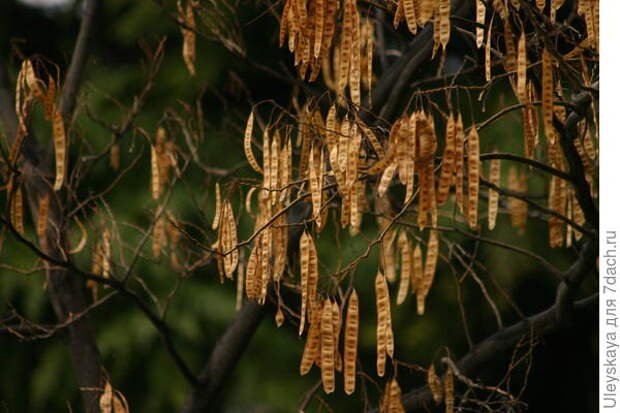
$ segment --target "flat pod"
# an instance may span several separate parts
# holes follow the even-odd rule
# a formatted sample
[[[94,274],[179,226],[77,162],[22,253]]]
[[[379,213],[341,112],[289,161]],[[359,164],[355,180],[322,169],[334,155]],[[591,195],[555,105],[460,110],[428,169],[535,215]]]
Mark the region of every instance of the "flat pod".
[[[350,395],[355,391],[356,377],[356,368],[359,322],[359,309],[358,296],[355,290],[353,290],[349,298],[347,310],[347,315],[345,327],[344,344],[344,385],[345,393]]]

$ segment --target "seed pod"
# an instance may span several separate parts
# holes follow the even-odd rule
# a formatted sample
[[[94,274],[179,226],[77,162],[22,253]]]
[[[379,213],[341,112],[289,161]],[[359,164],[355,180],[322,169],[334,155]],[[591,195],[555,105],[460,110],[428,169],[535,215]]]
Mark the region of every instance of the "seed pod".
[[[433,396],[433,399],[437,405],[442,401],[443,397],[443,390],[442,383],[436,373],[435,368],[433,363],[427,371],[427,384],[431,391]]]
[[[301,277],[300,275],[301,283],[301,309],[300,318],[299,334],[300,336],[303,332],[305,324],[307,303],[308,303],[308,281],[310,269],[310,244],[311,240],[309,234],[304,231],[300,239],[300,261]]]
[[[439,0],[438,6],[439,16],[439,36],[440,42],[444,51],[445,51],[450,38],[450,16],[451,0]],[[436,26],[435,30],[438,28]]]
[[[108,229],[104,228],[102,236],[102,242],[101,246],[102,260],[101,266],[102,270],[101,274],[103,278],[110,278],[111,260],[111,247],[110,234]]]
[[[446,127],[446,136],[445,145],[437,197],[437,204],[440,206],[444,205],[448,197],[451,185],[452,185],[454,171],[455,167],[456,137],[456,123],[453,115],[450,113]]]
[[[489,188],[488,199],[488,220],[489,230],[493,230],[496,224],[497,216],[498,212],[499,194],[498,192],[491,188]],[[490,161],[489,172],[489,179],[492,184],[499,186],[500,182],[500,178],[501,168],[500,159],[493,159]]]
[[[222,223],[220,226],[222,253],[225,253],[224,260],[224,268],[225,274],[228,279],[232,279],[232,276],[238,264],[239,258],[239,251],[237,248],[237,230],[236,223],[232,207],[230,201],[224,203],[222,214]]]
[[[19,234],[24,235],[25,231],[24,229],[23,210],[23,199],[22,190],[20,184],[13,190],[9,191],[12,195],[10,207],[10,221],[12,225]]]
[[[398,245],[401,256],[401,275],[396,302],[398,306],[403,303],[406,298],[409,291],[409,285],[411,277],[412,267],[412,256],[411,245],[407,237],[406,232],[401,231],[398,240]]]
[[[491,44],[493,20],[493,15],[488,27],[484,54],[485,60],[485,79],[488,83],[492,80],[491,61]]]
[[[542,103],[544,126],[545,134],[548,141],[551,145],[555,144],[556,134],[553,124],[553,91],[554,87],[553,72],[553,66],[550,53],[544,48],[542,56]]]
[[[415,0],[401,0],[402,5],[407,24],[408,29],[412,34],[416,34],[417,30],[417,23],[414,2],[415,4]]]
[[[400,25],[401,22],[406,16],[404,8],[404,1],[406,0],[398,0],[397,5],[396,12],[395,10],[394,15],[393,24],[394,30],[397,30]]]
[[[395,376],[389,383],[389,387],[388,392],[389,392],[385,398],[386,399],[384,403],[386,405],[388,413],[406,413],[401,399],[402,395],[400,387],[397,382]]]
[[[342,359],[339,348],[339,340],[341,328],[341,318],[340,309],[335,299],[332,305],[332,323],[333,327],[334,347],[334,355],[335,371],[342,371]]]
[[[247,121],[244,136],[244,148],[245,154],[249,164],[258,174],[263,172],[256,159],[254,156],[251,146],[252,142],[252,134],[253,130],[254,118],[253,111],[251,111]]]
[[[419,0],[420,2],[419,14],[418,15],[419,21],[419,25],[423,27],[428,22],[432,19],[434,8],[434,4],[435,4],[434,0]]]
[[[468,139],[468,209],[468,223],[471,229],[477,229],[478,211],[479,185],[480,173],[480,160],[479,137],[475,124],[471,128]]]
[[[216,182],[215,189],[215,207],[214,216],[212,224],[212,229],[214,230],[218,229],[219,223],[220,225],[222,207],[221,194],[219,182]]]
[[[526,83],[527,85],[527,64],[526,41],[526,36],[524,30],[519,37],[518,45],[517,68],[517,95],[521,103],[525,103],[528,101],[527,96]]]
[[[305,345],[300,365],[300,375],[306,375],[319,355],[321,336],[321,327],[320,323],[322,311],[319,307],[311,318],[310,327],[309,327]]]
[[[424,273],[424,269],[422,253],[421,248],[419,244],[417,244],[413,252],[413,270],[411,288],[412,293],[417,294],[420,289]]]
[[[351,53],[351,59],[349,69],[349,84],[351,99],[354,104],[359,106],[361,102],[360,84],[361,80],[361,55],[360,18],[354,1],[353,3],[352,10],[353,10],[352,14]]]
[[[39,239],[39,243],[43,251],[46,251],[47,247],[47,222],[49,209],[50,197],[50,193],[45,193],[41,198],[39,202],[37,218],[37,235]]]
[[[321,227],[321,217],[320,213],[322,200],[321,199],[322,192],[321,187],[321,159],[322,157],[320,148],[315,144],[313,144],[309,156],[309,180],[312,204],[313,218],[316,220],[317,226]]]
[[[417,311],[419,315],[423,315],[425,311],[425,300],[432,285],[435,274],[439,248],[439,242],[436,230],[430,230],[428,245],[423,275],[420,281],[420,286],[418,287],[416,292],[417,296]]]
[[[353,290],[349,298],[347,310],[347,316],[345,330],[344,353],[344,386],[346,395],[350,395],[355,391],[356,377],[356,367],[358,339],[359,319],[359,311],[358,296],[355,290]]]
[[[385,169],[381,177],[378,189],[379,196],[384,196],[389,186],[393,179],[395,173],[399,165],[395,162],[393,162]]]
[[[381,378],[385,373],[385,368],[387,349],[389,315],[390,311],[389,300],[389,293],[387,283],[385,277],[378,271],[375,281],[376,304],[377,310],[377,373]]]
[[[179,1],[178,5],[181,21],[185,24],[181,28],[183,39],[183,46],[182,55],[188,71],[192,76],[196,74],[194,65],[195,57],[195,42],[196,38],[195,31],[195,21],[193,9],[194,5],[194,1],[188,0],[185,12],[184,14]]]
[[[457,119],[455,129],[455,162],[454,166],[455,174],[455,196],[457,205],[462,214],[464,212],[464,196],[463,189],[464,167],[464,129],[462,120],[462,116],[459,112]]]
[[[476,42],[477,48],[481,47],[484,41],[484,28],[485,24],[486,8],[485,3],[481,0],[476,0],[476,24],[477,22],[476,30]]]
[[[322,48],[322,41],[324,28],[325,10],[325,0],[314,0],[315,25],[314,40],[314,57],[318,59],[320,55]]]
[[[66,140],[64,122],[62,116],[58,110],[55,110],[53,116],[53,126],[54,144],[56,167],[56,175],[53,189],[56,191],[60,190],[64,182],[66,170]]]
[[[248,300],[257,300],[258,297],[256,292],[260,284],[261,270],[260,261],[261,263],[261,252],[260,250],[262,233],[256,241],[254,246],[251,251],[246,268],[245,285],[246,293]]]
[[[333,392],[335,389],[335,374],[334,369],[335,365],[334,361],[335,345],[332,317],[332,305],[329,299],[325,303],[323,309],[321,319],[320,338],[321,336],[321,377],[324,391],[328,394]]]
[[[344,90],[348,81],[348,76],[350,68],[353,30],[355,8],[356,8],[354,0],[344,0],[344,5],[341,42],[340,45],[339,64],[337,80],[337,93],[340,99],[344,99]]]
[[[454,413],[454,380],[452,368],[448,367],[445,375],[444,382],[445,404],[446,408],[445,413]]]
[[[166,241],[165,232],[165,222],[163,216],[161,216],[161,210],[158,210],[153,228],[152,253],[155,258],[159,257]]]

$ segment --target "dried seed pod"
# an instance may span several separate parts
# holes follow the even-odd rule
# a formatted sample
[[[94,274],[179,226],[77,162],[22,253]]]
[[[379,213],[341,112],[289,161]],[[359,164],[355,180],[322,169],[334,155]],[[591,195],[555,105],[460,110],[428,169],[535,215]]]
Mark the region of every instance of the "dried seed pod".
[[[19,184],[14,191],[9,191],[12,195],[10,206],[10,221],[12,225],[19,234],[24,235],[25,232],[24,227],[24,222],[23,215],[24,217],[23,206],[23,199],[22,190]]]
[[[342,371],[342,359],[339,348],[339,340],[341,328],[341,317],[340,310],[339,306],[335,300],[334,300],[332,304],[332,322],[333,326],[334,348],[334,355],[335,371]]]
[[[44,252],[47,248],[47,224],[49,208],[50,198],[50,193],[45,193],[41,198],[39,202],[37,218],[37,235],[39,239],[39,244]]]
[[[300,375],[304,375],[308,373],[318,356],[320,351],[321,331],[321,319],[322,309],[320,308],[312,315],[310,325],[308,332],[300,365]]]
[[[253,130],[254,118],[253,111],[251,111],[247,121],[244,136],[244,149],[247,160],[250,166],[258,173],[263,173],[263,172],[256,159],[254,156],[251,146],[252,142],[252,134]]]
[[[437,203],[439,206],[444,205],[448,197],[453,178],[455,167],[456,141],[456,122],[452,113],[450,114],[447,121],[445,146],[438,189],[437,199]]]
[[[214,230],[218,229],[219,223],[220,225],[221,215],[222,205],[221,196],[221,192],[219,182],[216,182],[215,187],[215,207],[214,216],[212,224],[212,229]]]
[[[486,8],[485,3],[481,0],[476,0],[476,42],[477,48],[481,47],[484,41],[484,28],[485,24]]]
[[[260,284],[261,272],[261,264],[260,266],[261,258],[261,241],[262,233],[256,241],[254,246],[251,251],[246,268],[245,285],[246,293],[248,300],[257,300],[258,297],[256,292]]]
[[[401,231],[398,240],[398,245],[401,256],[401,275],[396,302],[398,306],[404,302],[409,292],[409,285],[411,277],[412,267],[412,254],[410,242],[407,237],[406,232]]]
[[[436,230],[430,230],[429,239],[423,275],[416,292],[417,296],[417,311],[419,315],[423,315],[425,311],[425,300],[432,285],[435,274],[439,248],[439,241]]]
[[[301,273],[300,277],[301,281],[301,307],[299,331],[298,334],[301,335],[304,329],[306,316],[306,310],[308,302],[308,283],[310,268],[310,248],[311,238],[308,233],[304,231],[300,239],[300,265]]]
[[[556,133],[553,124],[553,117],[554,113],[553,108],[553,92],[554,88],[553,71],[553,65],[550,53],[547,49],[544,49],[542,56],[542,106],[544,125],[545,134],[549,143],[554,146],[556,139]]]
[[[103,278],[110,278],[111,262],[111,246],[110,233],[108,229],[104,228],[102,235],[101,253],[102,257],[101,266],[101,274]]]
[[[411,279],[411,289],[412,293],[417,294],[420,289],[424,273],[424,267],[422,253],[421,248],[419,244],[417,244],[413,252],[413,271]]]
[[[355,0],[344,0],[342,27],[342,33],[340,46],[339,63],[337,81],[337,93],[341,101],[344,97],[344,90],[348,81],[348,77],[350,69],[352,44],[353,40],[353,31],[354,17],[353,15],[356,11]]]
[[[387,405],[387,413],[406,413],[401,399],[402,395],[400,387],[397,382],[395,377],[390,381],[389,388],[389,393]]]
[[[491,41],[492,37],[493,15],[488,27],[484,54],[485,60],[485,79],[488,83],[492,80],[491,61]]]
[[[439,0],[438,4],[439,18],[439,36],[440,42],[444,51],[445,51],[450,38],[450,18],[451,0]]]
[[[194,0],[188,0],[185,12],[183,12],[180,0],[177,4],[179,9],[180,19],[184,24],[181,28],[183,39],[183,46],[182,55],[188,71],[192,76],[196,74],[194,62],[195,62],[195,43],[196,39],[195,30],[196,27],[193,8],[194,4]]]
[[[324,29],[325,21],[325,0],[314,0],[315,25],[314,38],[314,57],[318,59],[320,55],[322,48],[322,41]]]
[[[402,6],[408,29],[412,34],[416,34],[417,30],[417,22],[415,10],[415,0],[401,0]]]
[[[493,230],[496,224],[498,211],[499,197],[499,193],[495,190],[489,187],[488,200],[488,221],[489,229]],[[489,179],[492,184],[499,186],[500,182],[500,178],[501,168],[500,159],[491,159],[489,167]]]
[[[360,90],[361,84],[361,53],[360,22],[360,18],[355,5],[353,8],[354,11],[352,15],[351,52],[351,59],[349,69],[349,84],[351,99],[354,104],[359,106],[361,103],[361,94]]]
[[[155,258],[159,257],[166,241],[165,226],[165,222],[160,210],[156,213],[156,218],[153,226],[152,243],[152,253]]]
[[[353,290],[349,298],[347,310],[347,315],[345,328],[344,345],[344,385],[345,393],[350,395],[355,391],[356,377],[356,365],[358,340],[359,318],[359,311],[358,296],[355,290]]]
[[[457,204],[461,213],[464,213],[464,195],[463,191],[464,177],[464,129],[462,119],[462,115],[459,113],[457,117],[455,129],[455,161],[454,165],[455,175],[455,196]]]
[[[388,334],[390,311],[389,294],[387,282],[384,276],[378,271],[375,281],[376,304],[377,310],[377,373],[381,378],[385,373],[385,368],[388,340]]]
[[[526,36],[524,31],[521,32],[518,43],[517,68],[517,95],[521,103],[526,103],[528,100],[526,85],[527,83],[527,63],[526,40]]]
[[[476,229],[478,225],[478,206],[479,190],[480,168],[480,160],[479,137],[475,124],[471,128],[468,138],[468,205],[467,209],[468,213],[468,223],[471,229]]]
[[[236,222],[230,201],[224,202],[222,213],[222,222],[219,227],[220,232],[221,252],[226,254],[224,257],[224,268],[225,274],[228,279],[232,279],[233,274],[238,264],[239,258],[239,251],[237,248],[237,229]]]
[[[446,410],[445,408],[445,413],[454,413],[454,380],[452,368],[448,367],[445,375],[444,382],[445,404]]]
[[[433,396],[433,399],[437,405],[442,401],[443,397],[443,390],[442,383],[436,373],[435,368],[433,363],[427,371],[427,384],[431,391]]]
[[[322,312],[320,329],[321,345],[321,377],[324,391],[328,394],[333,392],[335,389],[335,364],[334,360],[335,348],[335,344],[332,317],[332,302],[328,299],[324,304]]]
[[[393,162],[385,169],[381,177],[380,182],[378,188],[378,192],[379,196],[384,196],[389,186],[392,181],[398,166],[397,162]]]
[[[56,191],[60,190],[64,182],[66,170],[66,144],[67,146],[66,139],[64,121],[60,112],[56,110],[53,115],[53,129],[56,170],[56,175],[53,189]]]
[[[435,3],[434,0],[419,0],[420,2],[419,13],[417,14],[418,18],[419,25],[423,27],[428,22],[432,19],[433,15],[434,7]]]

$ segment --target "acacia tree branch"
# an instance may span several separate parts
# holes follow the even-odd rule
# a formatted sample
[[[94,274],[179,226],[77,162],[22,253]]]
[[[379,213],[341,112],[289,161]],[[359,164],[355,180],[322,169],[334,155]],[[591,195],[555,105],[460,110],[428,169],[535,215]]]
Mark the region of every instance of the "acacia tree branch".
[[[59,106],[59,110],[65,121],[73,114],[81,84],[81,82],[85,67],[87,58],[89,55],[89,41],[94,29],[94,22],[97,10],[99,6],[99,0],[87,0],[85,6],[84,12],[79,32],[63,88]]]
[[[234,320],[215,344],[208,361],[198,377],[198,382],[193,388],[183,408],[181,413],[194,413],[212,411],[218,395],[225,381],[233,371],[267,311],[267,305],[261,305],[257,303],[247,301],[236,315]]]

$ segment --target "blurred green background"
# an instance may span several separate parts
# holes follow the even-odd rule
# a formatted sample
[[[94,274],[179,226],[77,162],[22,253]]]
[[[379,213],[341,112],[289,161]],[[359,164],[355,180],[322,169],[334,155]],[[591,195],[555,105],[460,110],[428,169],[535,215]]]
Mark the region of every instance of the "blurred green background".
[[[154,49],[160,39],[167,36],[165,57],[153,90],[134,124],[153,135],[168,109],[184,115],[184,103],[202,107],[205,137],[199,149],[203,164],[216,168],[234,168],[244,161],[242,132],[251,104],[269,99],[288,108],[295,87],[263,69],[294,72],[289,51],[277,47],[277,20],[262,2],[242,2],[233,5],[236,15],[229,25],[242,53],[232,52],[215,41],[197,38],[197,77],[189,77],[181,56],[182,37],[171,17],[177,9],[174,2],[106,0],[98,16],[75,129],[82,140],[84,153],[104,150],[112,134],[87,115],[88,111],[104,122],[119,125],[134,97],[143,88],[146,69],[142,43]],[[91,313],[98,344],[113,384],[125,395],[133,412],[178,410],[188,393],[188,386],[171,361],[155,331],[141,312],[117,295]],[[413,298],[392,309],[398,359],[425,367],[445,353],[445,345],[458,360],[468,349],[456,295],[459,284],[473,342],[479,341],[496,330],[495,318],[472,277],[462,277],[463,267],[457,261],[440,261],[424,317],[416,316]],[[222,393],[221,410],[228,412],[296,412],[300,402],[321,377],[316,367],[304,378],[297,373],[304,340],[297,337],[296,328],[288,322],[278,330],[269,312]],[[179,288],[165,313],[181,353],[195,372],[200,370],[216,340],[235,315],[235,283],[220,284],[214,262],[180,281],[166,261],[139,260],[136,271],[161,301],[175,288]],[[60,336],[38,341],[22,341],[8,334],[0,334],[0,412],[70,411],[82,411],[67,351]],[[588,331],[564,332],[541,343],[534,354],[534,365],[524,399],[532,411],[591,411],[596,404],[596,324]],[[22,55],[56,63],[64,74],[79,26],[80,1],[56,8],[36,7],[12,0],[0,1],[0,59],[15,79]],[[520,319],[501,293],[498,284],[527,315],[546,309],[553,301],[556,281],[528,258],[451,234],[442,234],[450,241],[460,243],[467,251],[477,251],[478,273],[501,308],[506,326]],[[149,158],[142,138],[130,132],[121,138],[121,167],[125,166],[139,153],[146,155],[104,199],[118,225],[119,237],[127,245],[137,245],[142,234],[124,223],[147,227],[156,206],[149,191]],[[0,318],[13,309],[42,324],[56,321],[45,293],[43,272],[21,274],[2,266],[0,270]],[[207,176],[197,168],[190,168],[184,181],[175,190],[169,207],[180,221],[203,229],[212,243],[217,235],[210,228],[214,206],[213,186],[218,176]],[[365,372],[375,377],[375,329],[374,278],[378,263],[375,249],[357,269],[353,280],[361,299],[360,355]],[[495,231],[489,231],[483,224],[482,235],[535,251],[563,269],[577,256],[573,249],[548,249],[547,226],[543,219],[529,219],[525,235],[518,235],[507,214],[501,214]],[[376,230],[375,218],[365,215],[361,235],[353,237],[335,229],[332,221],[317,242],[324,275],[363,252]],[[482,151],[521,151],[520,117],[517,112],[482,132]],[[329,396],[317,392],[336,412],[362,411],[365,407],[359,395],[366,391],[371,404],[376,405],[384,384],[359,386],[354,397],[344,396],[340,376],[336,393]],[[35,256],[6,236],[0,254],[0,263],[27,270],[35,266]],[[104,189],[113,178],[106,160],[96,163],[80,189],[80,197]],[[464,119],[483,119],[510,99],[499,87],[487,102],[486,113],[469,113],[468,102],[463,101]],[[401,367],[398,378],[404,390],[423,383],[424,375]],[[38,113],[33,124],[40,140],[48,139],[50,129]],[[529,191],[544,198],[547,187],[536,175],[529,183]],[[239,230],[240,240],[252,233],[252,222],[244,214]],[[89,269],[90,249],[75,256],[79,265]],[[233,204],[238,216],[247,187],[242,187]],[[256,177],[248,166],[235,171],[234,178]],[[89,225],[89,247],[95,241],[97,220]],[[583,288],[583,296],[597,288],[590,279]],[[272,106],[263,105],[260,113],[268,120]],[[314,399],[307,411],[319,411],[320,403]],[[147,302],[149,296],[137,285],[132,285]],[[34,237],[33,225],[27,221],[27,235]],[[442,243],[442,254],[448,257],[447,243]],[[564,400],[558,394],[580,394]],[[171,136],[181,146],[183,136]],[[74,148],[72,158],[82,155]],[[507,161],[502,184],[506,184]],[[120,109],[110,97],[125,106]]]

